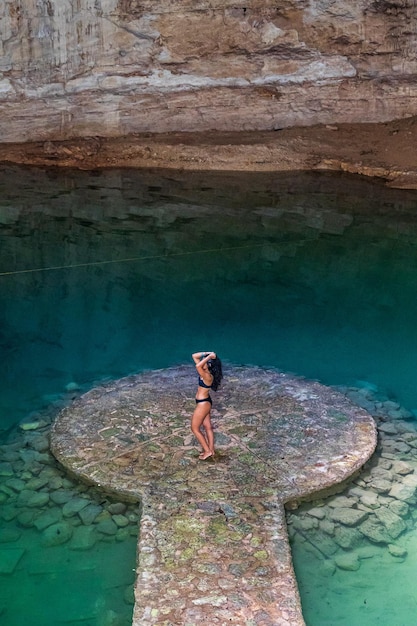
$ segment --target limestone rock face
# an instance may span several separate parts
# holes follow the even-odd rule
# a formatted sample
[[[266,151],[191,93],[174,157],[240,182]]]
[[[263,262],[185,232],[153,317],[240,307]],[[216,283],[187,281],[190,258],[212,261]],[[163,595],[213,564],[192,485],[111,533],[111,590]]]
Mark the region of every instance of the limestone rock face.
[[[277,129],[299,124],[370,121],[383,121],[417,114],[417,83],[412,79],[417,70],[417,31],[409,25],[415,23],[415,0],[284,0],[279,3],[267,0],[130,0],[5,0],[0,5],[0,142],[71,138],[90,135],[113,136],[137,132],[202,131],[211,129],[236,131]]]

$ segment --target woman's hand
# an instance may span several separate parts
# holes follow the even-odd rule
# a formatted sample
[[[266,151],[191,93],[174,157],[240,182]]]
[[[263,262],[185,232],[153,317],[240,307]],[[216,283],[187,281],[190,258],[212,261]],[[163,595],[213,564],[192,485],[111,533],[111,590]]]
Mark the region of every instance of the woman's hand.
[[[192,354],[193,362],[194,360],[195,364],[204,365],[208,361],[211,359],[215,359],[216,357],[216,353],[214,352],[197,352]]]

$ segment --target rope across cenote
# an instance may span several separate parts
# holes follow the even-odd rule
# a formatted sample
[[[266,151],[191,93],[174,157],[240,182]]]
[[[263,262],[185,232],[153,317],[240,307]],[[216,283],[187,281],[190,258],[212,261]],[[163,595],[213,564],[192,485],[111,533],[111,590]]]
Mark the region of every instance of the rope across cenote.
[[[241,246],[207,249],[167,254],[145,256],[99,261],[95,261],[68,265],[54,266],[8,271],[4,272],[0,272],[0,277],[42,272],[55,271],[69,269],[74,269],[84,267],[89,267],[107,265],[111,264],[137,262],[147,260],[164,259],[183,256],[190,256],[198,254],[202,254],[220,252],[235,250],[261,247],[267,245],[272,242],[264,242],[264,243]]]

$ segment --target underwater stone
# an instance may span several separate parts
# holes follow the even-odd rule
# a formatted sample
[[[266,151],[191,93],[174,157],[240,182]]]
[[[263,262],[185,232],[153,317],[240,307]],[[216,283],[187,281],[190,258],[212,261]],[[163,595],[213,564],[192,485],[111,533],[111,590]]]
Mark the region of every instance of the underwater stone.
[[[360,561],[357,554],[353,553],[347,554],[340,554],[335,556],[335,564],[341,569],[349,571],[355,571],[359,569],[360,565]]]
[[[55,491],[60,489],[62,486],[62,478],[59,476],[54,476],[48,481],[48,486],[51,491]]]
[[[332,521],[325,519],[322,520],[320,520],[319,525],[320,530],[331,536],[333,536],[335,531],[335,525]]]
[[[354,505],[356,504],[356,499],[342,495],[339,495],[341,496],[331,498],[327,503],[326,503],[328,507],[335,508],[344,508],[349,509]]]
[[[36,518],[38,514],[38,512],[33,510],[28,510],[30,511],[23,511],[17,515],[16,519],[20,525],[27,528],[32,527]]]
[[[7,496],[15,496],[15,493],[10,487],[3,483],[0,483],[0,492]]]
[[[325,574],[327,576],[331,576],[335,573],[336,569],[335,562],[329,559],[324,560],[321,565],[321,569]]]
[[[34,520],[33,525],[40,531],[42,531],[53,524],[54,524],[61,520],[61,510],[57,508],[48,509],[38,517]]]
[[[376,546],[365,546],[356,550],[356,552],[358,556],[358,558],[363,560],[372,558],[380,555],[380,548]]]
[[[379,465],[371,469],[371,480],[380,479],[386,480],[392,482],[394,478],[393,472],[389,469],[387,469]]]
[[[13,528],[7,529],[9,528],[2,528],[4,529],[0,529],[0,543],[5,543],[17,541],[21,536],[21,532],[17,529]]]
[[[357,529],[353,528],[345,527],[342,526],[335,529],[334,540],[339,546],[345,549],[351,549],[358,545],[361,541],[363,537],[361,533]]]
[[[403,558],[407,556],[407,550],[404,548],[394,544],[389,544],[388,546],[388,550],[392,556]]]
[[[97,535],[94,526],[79,526],[74,529],[69,548],[73,550],[81,551],[90,549],[94,546],[97,541]]]
[[[378,425],[378,431],[387,434],[398,434],[398,431],[396,425],[389,422],[385,422],[387,423],[382,423]]]
[[[330,518],[334,521],[341,523],[347,526],[354,526],[358,524],[367,518],[368,514],[366,511],[341,507],[339,508],[335,508],[330,514]]]
[[[416,488],[417,488],[417,475],[415,474],[411,474],[404,476],[402,479],[402,484],[412,486]]]
[[[328,535],[324,535],[319,531],[316,531],[309,533],[306,536],[313,547],[319,552],[327,557],[333,555],[338,549],[336,543]]]
[[[0,446],[0,455],[3,461],[7,461],[13,463],[16,461],[20,460],[20,457],[17,450],[9,449],[12,447],[9,445],[5,446]],[[20,449],[20,444],[19,447]]]
[[[24,549],[10,549],[0,550],[0,574],[12,574],[20,560],[25,553]]]
[[[50,495],[50,499],[56,504],[57,504],[61,505],[66,503],[71,500],[74,496],[74,492],[69,490],[63,489],[59,489],[49,494]]]
[[[9,505],[5,506],[0,508],[0,517],[5,521],[10,521],[15,518],[19,514],[19,510],[16,507]]]
[[[397,402],[389,400],[386,401],[382,403],[385,411],[386,411],[388,414],[390,410],[397,410],[401,408],[401,405]]]
[[[46,547],[50,547],[60,545],[67,542],[71,538],[73,531],[72,527],[67,522],[62,522],[50,526],[43,531],[42,536],[42,545]]]
[[[76,391],[80,389],[79,385],[75,382],[69,382],[65,387],[65,391],[70,392]]]
[[[325,518],[326,514],[326,508],[324,507],[313,507],[307,511],[307,514],[311,516],[321,520]]]
[[[388,411],[388,414],[391,419],[398,420],[402,420],[413,419],[413,414],[405,409],[401,407],[399,409],[395,409]]]
[[[19,454],[22,461],[27,465],[32,463],[35,461],[39,461],[42,454],[34,450],[28,449],[22,449]]]
[[[406,525],[402,518],[397,515],[391,510],[385,507],[382,507],[374,512],[379,521],[382,522],[390,536],[395,539],[406,529]]]
[[[109,536],[114,535],[117,533],[118,527],[111,518],[109,519],[105,519],[99,522],[96,526],[97,530],[102,533]]]
[[[85,498],[75,497],[65,503],[62,510],[64,517],[73,517],[89,504],[89,500]]]
[[[110,520],[111,518],[111,514],[106,510],[102,510],[98,515],[95,520],[95,523],[99,523],[106,520]]]
[[[129,525],[129,520],[123,515],[113,515],[112,518],[114,522],[119,528],[123,528]]]
[[[127,508],[126,504],[119,502],[121,503],[113,503],[106,507],[107,509],[112,515],[123,514],[126,512]]]
[[[314,529],[318,527],[318,520],[314,518],[301,517],[299,518],[295,518],[293,522],[294,528],[301,531],[308,531]]]
[[[408,515],[409,511],[409,507],[407,503],[403,501],[398,500],[394,500],[388,504],[389,509],[390,509],[395,513],[401,517],[405,517]]]
[[[383,526],[378,521],[371,519],[366,519],[357,529],[372,542],[377,543],[387,544],[391,542],[391,538],[388,534]]]
[[[369,486],[370,486],[378,493],[384,494],[389,492],[392,486],[392,482],[388,480],[380,478],[377,478],[371,481],[370,480]]]
[[[380,503],[379,503],[377,494],[370,492],[368,492],[363,494],[360,498],[360,502],[366,507],[370,509],[376,509],[380,507]]]
[[[410,450],[411,449],[409,445],[404,442],[400,441],[398,441],[393,445],[394,449],[404,454],[407,454]]]
[[[84,508],[79,511],[78,514],[81,520],[84,525],[88,525],[92,524],[103,510],[101,506],[96,504],[90,503]]]
[[[396,474],[403,476],[413,473],[415,468],[413,467],[408,463],[404,461],[400,460],[394,462],[392,466],[392,471]]]
[[[49,483],[49,477],[42,477],[38,476],[40,477],[35,477],[29,480],[26,485],[26,489],[33,491],[36,491],[40,489]]]
[[[47,438],[46,437],[42,437],[36,436],[38,437],[32,437],[30,441],[30,446],[35,450],[39,452],[47,452],[49,449],[49,442]]]
[[[116,540],[117,541],[121,542],[126,540],[130,537],[130,533],[129,529],[125,528],[119,528],[115,536]]]
[[[7,480],[5,484],[16,492],[20,492],[23,491],[26,486],[26,484],[23,480],[16,478],[12,478],[8,480]]]
[[[48,426],[47,422],[41,419],[42,420],[34,420],[30,422],[24,422],[20,424],[19,425],[20,429],[25,430],[23,431],[36,430]]]
[[[24,490],[19,494],[16,505],[19,507],[37,508],[41,508],[45,506],[49,501],[49,494],[45,492],[37,492],[26,490]]]
[[[393,485],[388,495],[398,500],[403,501],[409,503],[414,503],[415,500],[416,488],[415,486],[407,485],[403,483],[399,483]]]
[[[7,477],[11,477],[14,475],[14,471],[12,466],[10,462],[1,462],[0,465],[0,476]]]

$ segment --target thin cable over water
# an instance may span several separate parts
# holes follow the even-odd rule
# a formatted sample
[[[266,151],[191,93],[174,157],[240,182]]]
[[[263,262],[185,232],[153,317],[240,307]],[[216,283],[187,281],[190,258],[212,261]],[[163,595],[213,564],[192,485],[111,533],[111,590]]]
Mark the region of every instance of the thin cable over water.
[[[273,242],[264,242],[264,243],[241,246],[199,250],[185,252],[137,257],[99,261],[95,261],[70,265],[52,266],[42,268],[38,268],[15,270],[4,272],[0,272],[0,276],[9,276],[14,275],[70,269],[74,269],[84,267],[97,266],[120,263],[135,262],[147,260],[151,260],[174,257],[210,253],[261,247]]]

